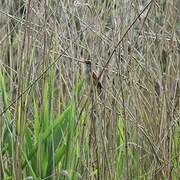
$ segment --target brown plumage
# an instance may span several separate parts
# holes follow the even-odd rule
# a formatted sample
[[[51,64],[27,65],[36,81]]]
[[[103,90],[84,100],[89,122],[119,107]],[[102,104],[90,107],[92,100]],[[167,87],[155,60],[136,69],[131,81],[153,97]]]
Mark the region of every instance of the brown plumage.
[[[100,81],[98,81],[98,78],[95,72],[93,70],[92,75],[92,77],[94,86],[98,87],[97,88],[98,95],[100,95],[102,91],[102,85]]]

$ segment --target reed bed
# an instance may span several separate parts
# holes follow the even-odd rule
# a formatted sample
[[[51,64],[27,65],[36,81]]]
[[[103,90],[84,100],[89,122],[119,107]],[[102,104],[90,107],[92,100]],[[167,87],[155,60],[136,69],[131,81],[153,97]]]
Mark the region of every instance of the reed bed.
[[[180,20],[179,14],[180,4],[178,0],[96,0],[59,0],[16,0],[12,1],[2,0],[0,4],[0,134],[0,179],[11,179],[15,180],[26,179],[62,179],[117,180],[122,179],[131,180],[135,179],[174,180],[180,179],[180,49]]]

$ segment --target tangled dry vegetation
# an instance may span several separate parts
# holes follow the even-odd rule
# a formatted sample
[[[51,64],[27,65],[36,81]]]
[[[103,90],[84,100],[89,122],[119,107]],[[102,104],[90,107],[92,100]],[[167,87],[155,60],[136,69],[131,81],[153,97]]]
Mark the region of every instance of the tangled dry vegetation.
[[[115,179],[180,179],[180,60],[179,56],[180,50],[180,21],[179,17],[180,1],[176,0],[93,0],[80,1],[64,0],[16,0],[12,1],[0,0],[0,108],[1,112],[0,119],[0,179],[94,179],[106,180]],[[91,68],[86,66],[86,60],[90,60]],[[96,75],[90,76],[93,71]],[[95,77],[96,81],[91,80]]]

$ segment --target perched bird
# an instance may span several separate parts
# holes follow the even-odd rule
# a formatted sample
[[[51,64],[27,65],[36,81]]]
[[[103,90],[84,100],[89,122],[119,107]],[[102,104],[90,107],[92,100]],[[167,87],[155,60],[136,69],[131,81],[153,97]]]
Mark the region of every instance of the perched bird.
[[[84,75],[87,82],[90,83],[92,79],[92,82],[95,87],[96,86],[98,94],[99,96],[102,92],[102,87],[103,87],[101,82],[98,80],[98,76],[97,75],[92,69],[92,64],[90,60],[83,60],[85,61],[81,61],[83,62],[83,66],[82,70],[83,74]]]

